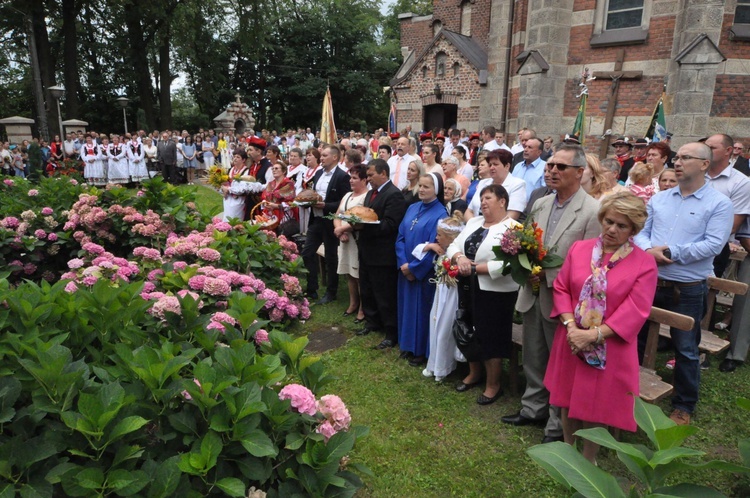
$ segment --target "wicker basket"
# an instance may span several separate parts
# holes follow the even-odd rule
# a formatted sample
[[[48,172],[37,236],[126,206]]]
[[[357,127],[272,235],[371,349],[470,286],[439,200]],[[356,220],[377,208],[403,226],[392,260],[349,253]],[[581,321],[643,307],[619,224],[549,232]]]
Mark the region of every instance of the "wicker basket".
[[[263,229],[274,231],[279,225],[280,221],[276,215],[272,215],[269,221],[264,223],[259,223],[255,221],[255,218],[258,208],[262,206],[263,202],[259,202],[251,209],[250,213],[249,220],[251,224],[260,224]]]

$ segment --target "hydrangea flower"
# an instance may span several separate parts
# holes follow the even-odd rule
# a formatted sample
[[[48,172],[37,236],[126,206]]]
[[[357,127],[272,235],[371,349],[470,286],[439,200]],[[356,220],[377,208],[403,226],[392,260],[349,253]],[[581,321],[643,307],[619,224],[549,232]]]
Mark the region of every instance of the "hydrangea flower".
[[[254,336],[254,340],[257,345],[261,345],[263,343],[270,343],[270,341],[268,333],[265,329],[260,329],[258,330],[257,330]]]
[[[285,400],[287,399],[291,400],[291,405],[297,412],[313,416],[317,413],[317,406],[314,394],[307,387],[297,384],[287,384],[279,393],[279,399]]]

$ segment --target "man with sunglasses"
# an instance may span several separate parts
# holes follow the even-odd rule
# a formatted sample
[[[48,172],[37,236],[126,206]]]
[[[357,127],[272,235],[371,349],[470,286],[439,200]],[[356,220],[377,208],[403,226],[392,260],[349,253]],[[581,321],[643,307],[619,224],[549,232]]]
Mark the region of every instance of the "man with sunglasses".
[[[675,171],[678,183],[677,187],[657,193],[647,205],[648,218],[643,229],[635,238],[636,244],[654,256],[660,272],[654,306],[692,317],[695,321],[692,330],[684,331],[673,328],[670,331],[675,350],[673,411],[669,417],[679,425],[689,425],[698,400],[700,377],[699,345],[701,338],[701,323],[704,313],[707,290],[706,280],[713,272],[713,260],[721,252],[729,237],[733,222],[733,207],[728,197],[710,186],[705,178],[712,161],[712,149],[704,143],[688,143],[680,148],[675,158]],[[642,358],[649,327],[645,325],[639,335],[639,354]]]
[[[743,155],[745,150],[744,144],[741,142],[737,142],[733,144],[733,149],[731,158],[730,163],[734,169],[742,173],[746,176],[750,176],[750,164],[747,158]]]
[[[527,386],[522,398],[522,408],[518,413],[502,417],[502,422],[517,426],[546,424],[543,443],[563,440],[559,409],[549,405],[549,394],[543,383],[555,332],[559,321],[550,319],[553,303],[553,283],[559,271],[558,269],[545,269],[539,277],[540,285],[538,296],[534,295],[531,282],[520,289],[516,309],[523,314],[523,365]],[[545,247],[554,249],[554,253],[564,257],[573,243],[579,240],[597,237],[602,230],[598,219],[599,202],[585,192],[579,184],[587,163],[584,150],[580,145],[564,144],[560,145],[546,164],[545,179],[547,187],[554,190],[556,194],[543,197],[536,201],[532,214],[538,225],[544,231],[543,240]]]

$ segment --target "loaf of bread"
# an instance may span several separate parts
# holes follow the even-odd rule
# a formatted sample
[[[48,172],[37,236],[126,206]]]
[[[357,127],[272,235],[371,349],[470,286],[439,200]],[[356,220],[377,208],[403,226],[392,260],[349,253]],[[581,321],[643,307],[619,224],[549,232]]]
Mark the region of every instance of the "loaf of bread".
[[[364,222],[373,222],[378,221],[378,217],[374,210],[370,208],[362,206],[355,206],[345,212],[344,215],[355,216]]]
[[[323,200],[321,196],[314,190],[310,189],[306,189],[301,191],[295,198],[295,202],[301,203],[318,202]]]

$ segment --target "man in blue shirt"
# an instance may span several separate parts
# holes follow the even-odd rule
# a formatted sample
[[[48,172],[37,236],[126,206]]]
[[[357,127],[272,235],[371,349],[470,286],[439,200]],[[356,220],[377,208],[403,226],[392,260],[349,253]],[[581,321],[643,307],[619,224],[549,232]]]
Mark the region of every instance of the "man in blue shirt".
[[[523,153],[523,161],[516,164],[512,171],[512,176],[522,179],[526,182],[527,202],[533,191],[540,187],[545,186],[544,179],[544,175],[546,163],[541,157],[543,150],[543,142],[537,138],[530,138],[525,142]]]
[[[699,352],[698,348],[701,338],[700,322],[705,312],[706,278],[713,274],[713,258],[719,254],[729,238],[733,222],[733,207],[729,198],[706,184],[705,174],[711,164],[712,150],[703,143],[690,143],[681,147],[675,157],[675,171],[679,186],[654,195],[647,206],[648,216],[644,229],[635,237],[636,244],[654,256],[659,267],[658,289],[654,301],[655,306],[692,317],[696,320],[693,329],[687,332],[674,328],[670,330],[676,353],[674,376],[675,395],[672,400],[673,412],[669,417],[679,425],[688,425],[697,403],[700,379]],[[644,338],[645,326],[639,339]]]

